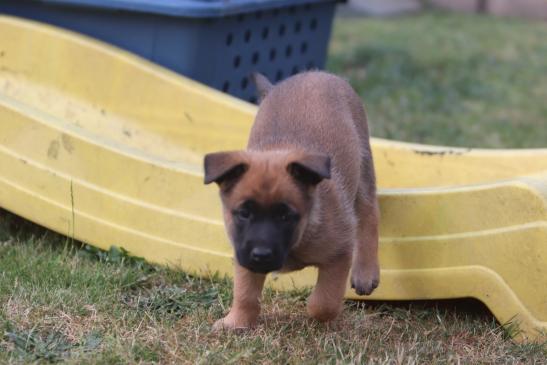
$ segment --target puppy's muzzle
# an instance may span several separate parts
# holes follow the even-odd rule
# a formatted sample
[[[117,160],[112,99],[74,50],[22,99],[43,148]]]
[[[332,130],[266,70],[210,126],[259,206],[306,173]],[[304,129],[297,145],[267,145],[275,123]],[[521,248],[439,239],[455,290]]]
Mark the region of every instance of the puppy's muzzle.
[[[268,264],[272,262],[274,258],[273,252],[271,248],[263,247],[257,247],[253,248],[250,254],[252,262],[259,265],[262,264]]]
[[[285,256],[279,249],[270,244],[263,244],[265,243],[258,244],[255,242],[248,242],[246,246],[248,248],[243,248],[237,251],[238,260],[241,265],[254,272],[261,273],[266,273],[278,270],[282,267]]]

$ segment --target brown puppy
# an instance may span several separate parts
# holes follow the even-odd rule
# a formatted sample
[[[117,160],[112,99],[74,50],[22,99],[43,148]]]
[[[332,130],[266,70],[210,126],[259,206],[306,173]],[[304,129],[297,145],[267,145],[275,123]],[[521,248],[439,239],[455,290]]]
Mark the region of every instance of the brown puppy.
[[[309,315],[321,321],[333,320],[341,311],[349,271],[351,266],[351,284],[358,294],[370,294],[379,284],[379,268],[377,255],[379,210],[376,195],[375,177],[366,116],[360,99],[347,82],[333,75],[322,72],[306,72],[292,77],[273,87],[263,75],[255,75],[255,83],[262,99],[250,136],[246,151],[221,152],[205,155],[205,184],[215,182],[219,185],[226,228],[236,255],[233,305],[228,315],[215,323],[214,329],[248,327],[255,324],[260,311],[260,297],[267,272],[298,270],[310,265],[317,266],[319,273],[316,285],[309,299],[307,307]]]

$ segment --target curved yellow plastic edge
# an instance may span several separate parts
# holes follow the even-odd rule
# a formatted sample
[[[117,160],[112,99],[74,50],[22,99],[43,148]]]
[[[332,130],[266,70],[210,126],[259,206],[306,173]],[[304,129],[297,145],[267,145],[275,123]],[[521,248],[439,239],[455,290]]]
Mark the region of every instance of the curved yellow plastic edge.
[[[232,275],[232,252],[224,232],[216,187],[202,185],[201,159],[205,152],[244,148],[256,107],[159,68],[130,54],[81,36],[36,23],[0,16],[0,206],[37,223],[104,249],[117,245],[154,263],[168,264],[195,273],[217,272]],[[400,300],[475,297],[485,303],[501,323],[517,323],[521,328],[517,340],[534,340],[547,332],[547,150],[474,150],[417,145],[373,139],[373,151],[378,173],[381,208],[381,286],[369,299]],[[283,290],[314,285],[316,273],[312,268],[300,272],[269,278],[269,285]],[[363,299],[348,291],[348,298]]]

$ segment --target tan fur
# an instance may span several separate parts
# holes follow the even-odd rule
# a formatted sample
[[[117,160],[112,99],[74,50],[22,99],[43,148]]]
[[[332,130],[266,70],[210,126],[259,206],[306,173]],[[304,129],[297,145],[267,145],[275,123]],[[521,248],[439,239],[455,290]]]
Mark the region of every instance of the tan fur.
[[[236,162],[243,162],[249,167],[236,184],[222,194],[226,227],[230,234],[232,227],[230,209],[250,197],[261,202],[287,201],[303,215],[298,228],[298,240],[292,248],[282,271],[292,271],[311,265],[318,267],[319,272],[317,284],[308,301],[308,313],[319,321],[333,320],[341,310],[349,272],[351,266],[351,283],[360,294],[370,294],[379,283],[379,267],[377,255],[379,210],[376,195],[375,176],[369,142],[369,135],[366,117],[361,101],[347,82],[333,75],[321,72],[308,72],[294,76],[267,90],[258,112],[251,132],[247,149],[236,156]],[[215,328],[227,328],[246,327],[255,324],[259,311],[259,298],[265,275],[252,273],[236,264],[233,305],[229,315],[215,324]],[[310,153],[327,154],[331,159],[331,178],[303,192],[287,171],[287,164]]]
[[[213,329],[218,330],[224,328],[231,329],[246,328],[254,325],[260,312],[260,299],[262,290],[266,275],[253,273],[237,264],[235,264],[234,289],[234,298],[231,309],[228,315],[215,323]]]

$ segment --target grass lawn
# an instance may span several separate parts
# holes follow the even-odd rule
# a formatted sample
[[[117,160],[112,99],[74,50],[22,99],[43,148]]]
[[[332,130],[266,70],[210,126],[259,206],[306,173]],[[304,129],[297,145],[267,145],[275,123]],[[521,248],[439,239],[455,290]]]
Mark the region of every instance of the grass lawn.
[[[335,26],[328,67],[332,71],[347,77],[363,98],[367,107],[373,135],[392,139],[425,143],[471,147],[518,148],[547,147],[547,23],[532,23],[487,17],[429,14],[416,17],[410,17],[393,20],[339,20]]]
[[[266,289],[262,319],[257,329],[237,334],[214,334],[210,332],[211,324],[229,308],[231,297],[231,281],[220,278],[195,278],[184,273],[149,265],[118,250],[101,252],[67,239],[0,210],[0,363],[57,362],[84,363],[249,363],[427,363],[547,363],[547,342],[523,345],[513,344],[507,334],[481,304],[473,301],[394,303],[362,303],[348,301],[341,319],[330,325],[322,325],[307,319],[305,313],[306,292],[277,293]],[[390,20],[338,20],[335,27],[329,64],[330,70],[348,77],[367,103],[374,135],[411,141],[465,146],[512,147],[547,147],[547,24],[436,14]]]

